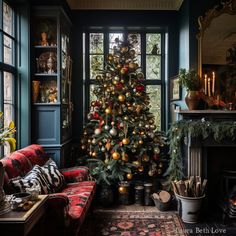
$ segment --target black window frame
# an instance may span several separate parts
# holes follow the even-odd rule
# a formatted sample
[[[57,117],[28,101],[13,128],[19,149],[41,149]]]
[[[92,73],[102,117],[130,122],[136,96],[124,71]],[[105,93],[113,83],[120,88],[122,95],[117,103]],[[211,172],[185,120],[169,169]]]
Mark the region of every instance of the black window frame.
[[[17,95],[17,49],[16,51],[17,43],[17,32],[16,28],[17,24],[16,19],[16,10],[14,6],[10,1],[4,0],[0,0],[0,111],[4,111],[4,103],[5,105],[4,98],[4,72],[7,72],[12,74],[13,78],[13,96],[12,100],[13,112],[13,119],[14,123],[17,123],[17,105],[16,101]],[[4,31],[3,26],[3,2],[10,6],[13,11],[12,34],[12,35]],[[4,36],[5,36],[9,37],[12,41],[12,65],[4,62]],[[4,155],[4,151],[3,148],[0,148],[0,157]]]
[[[92,33],[104,33],[104,54],[103,52],[104,58],[109,52],[109,33],[120,33],[124,34],[124,38],[126,39],[128,34],[132,33],[141,34],[141,50],[140,48],[141,54],[141,65],[142,71],[145,75],[145,79],[143,82],[144,85],[157,85],[161,86],[161,130],[166,131],[166,118],[167,116],[166,111],[167,107],[166,84],[167,60],[167,51],[166,47],[167,41],[167,33],[165,29],[157,27],[152,27],[152,29],[145,28],[139,29],[132,29],[132,27],[126,27],[119,30],[111,27],[108,28],[96,29],[97,28],[84,30],[83,35],[83,64],[83,92],[84,90],[83,97],[83,112],[84,116],[83,123],[87,123],[87,115],[89,111],[90,103],[90,85],[96,84],[96,80],[91,79],[89,69],[90,69],[89,58],[90,54],[89,49],[89,35]],[[157,34],[161,34],[161,70],[160,79],[146,79],[146,34],[152,34],[150,33]]]

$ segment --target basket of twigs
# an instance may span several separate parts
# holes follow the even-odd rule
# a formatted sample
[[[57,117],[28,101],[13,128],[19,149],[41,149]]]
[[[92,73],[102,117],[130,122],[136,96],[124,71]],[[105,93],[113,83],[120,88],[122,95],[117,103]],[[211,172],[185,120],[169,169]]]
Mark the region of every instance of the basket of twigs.
[[[163,190],[152,194],[152,198],[154,202],[156,207],[161,211],[165,211],[169,210],[171,204],[172,198],[168,191]]]

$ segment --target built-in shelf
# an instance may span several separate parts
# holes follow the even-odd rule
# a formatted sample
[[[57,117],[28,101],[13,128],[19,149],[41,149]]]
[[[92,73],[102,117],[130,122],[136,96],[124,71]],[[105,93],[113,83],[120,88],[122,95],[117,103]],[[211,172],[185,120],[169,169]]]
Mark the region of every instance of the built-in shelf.
[[[57,49],[57,46],[34,46],[34,48],[39,49]]]
[[[43,106],[48,105],[46,106],[51,105],[52,106],[61,105],[61,104],[57,102],[58,103],[33,103],[33,105],[39,105]]]
[[[34,76],[45,77],[57,77],[57,73],[50,73],[52,74],[46,73],[35,73]]]

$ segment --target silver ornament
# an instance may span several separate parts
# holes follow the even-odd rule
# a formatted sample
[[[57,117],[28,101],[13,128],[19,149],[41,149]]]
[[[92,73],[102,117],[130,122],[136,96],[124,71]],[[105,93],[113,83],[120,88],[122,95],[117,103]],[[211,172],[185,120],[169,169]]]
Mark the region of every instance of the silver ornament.
[[[119,81],[121,79],[117,76],[115,76],[114,79],[115,81]]]
[[[94,144],[95,146],[96,142],[96,139],[95,138],[92,140],[92,144]]]
[[[102,152],[105,152],[106,150],[104,146],[102,146],[101,149]]]
[[[102,134],[101,133],[101,129],[100,128],[96,128],[94,132],[95,134],[96,135]]]
[[[107,125],[105,125],[104,128],[105,130],[109,130],[111,128]]]
[[[112,136],[116,136],[117,134],[117,130],[114,128],[112,128],[109,132]]]
[[[154,152],[155,154],[159,154],[160,152],[160,150],[157,146],[155,149],[154,147]]]

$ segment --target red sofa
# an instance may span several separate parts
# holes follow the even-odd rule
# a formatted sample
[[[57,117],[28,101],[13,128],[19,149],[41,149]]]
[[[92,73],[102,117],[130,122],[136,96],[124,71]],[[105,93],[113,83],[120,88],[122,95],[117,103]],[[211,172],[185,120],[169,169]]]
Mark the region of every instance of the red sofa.
[[[77,235],[90,206],[95,193],[96,185],[95,181],[88,181],[88,167],[74,167],[72,168],[60,170],[66,181],[66,185],[57,193],[49,194],[48,207],[47,209],[46,220],[47,225],[45,225],[47,235]],[[41,146],[34,144],[14,152],[0,160],[5,168],[4,185],[4,189],[7,194],[11,194],[13,190],[9,183],[11,179],[26,175],[36,164],[42,166],[46,163],[49,158]]]

